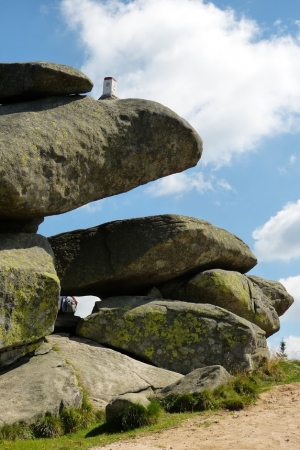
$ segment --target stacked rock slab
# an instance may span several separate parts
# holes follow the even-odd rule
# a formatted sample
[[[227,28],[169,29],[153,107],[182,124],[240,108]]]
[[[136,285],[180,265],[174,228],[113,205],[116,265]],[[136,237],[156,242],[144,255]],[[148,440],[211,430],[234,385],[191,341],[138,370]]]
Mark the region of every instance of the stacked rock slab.
[[[113,297],[97,303],[97,312],[82,320],[77,327],[77,335],[93,340],[116,349],[120,349],[159,367],[185,374],[195,369],[217,364],[221,365],[230,372],[252,370],[255,364],[269,357],[265,336],[265,332],[255,325],[221,308],[207,304],[198,304],[179,301],[155,300],[150,297],[130,297]]]
[[[36,215],[32,214],[30,205],[43,203],[43,192],[39,189],[38,166],[46,170],[37,154],[35,162],[29,160],[36,142],[31,136],[44,135],[45,129],[35,126],[33,115],[44,114],[40,104],[35,110],[34,106],[39,99],[49,96],[63,96],[66,100],[68,95],[87,92],[92,89],[93,84],[86,76],[76,69],[51,63],[38,62],[36,63],[26,63],[0,64],[0,147],[0,195],[3,207],[0,212],[0,330],[0,368],[9,365],[27,354],[32,353],[40,346],[44,336],[53,332],[57,310],[60,285],[53,263],[53,252],[46,238],[35,234],[45,214]],[[36,178],[34,195],[26,191],[26,178],[30,175],[32,179]],[[26,118],[22,128],[19,121],[21,111],[25,110],[34,112]],[[26,214],[15,212],[23,207],[21,199],[24,194],[28,198]],[[39,150],[50,163],[53,155],[47,154],[47,148],[40,146]],[[44,109],[48,109],[47,100]]]
[[[12,63],[0,63],[0,103],[4,104],[29,100],[50,96],[61,95],[68,95],[91,92],[93,85],[92,81],[78,69],[68,66],[60,64],[38,61],[40,62]]]
[[[48,89],[48,97],[2,105],[0,109],[0,165],[1,169],[0,186],[0,220],[30,220],[69,211],[90,202],[121,193],[148,182],[176,172],[180,172],[197,164],[202,152],[202,141],[194,129],[174,112],[160,104],[144,100],[109,100],[97,101],[88,96],[74,95],[58,95]],[[23,74],[23,65],[19,69]],[[55,82],[59,83],[59,78]]]
[[[251,279],[241,273],[233,271],[227,271],[220,269],[211,269],[200,273],[192,277],[181,277],[164,284],[158,287],[164,298],[168,299],[181,300],[196,303],[209,303],[223,308],[254,323],[265,331],[268,337],[278,331],[280,327],[278,315],[270,300],[256,284],[252,283]]]
[[[93,228],[66,233],[51,237],[49,241],[54,252],[56,269],[61,282],[62,292],[73,292],[77,295],[95,295],[101,298],[108,296],[141,293],[146,289],[184,274],[195,273],[208,268],[222,268],[228,270],[235,270],[243,273],[254,267],[257,261],[247,245],[234,235],[203,220],[185,216],[167,215],[146,217],[107,223]]]
[[[56,316],[60,287],[53,263],[53,254],[45,238],[34,236],[44,216],[62,213],[95,200],[122,192],[152,180],[189,168],[197,163],[202,153],[202,141],[193,128],[185,121],[167,108],[159,104],[142,100],[106,101],[97,101],[90,97],[79,95],[90,91],[93,86],[91,80],[78,70],[68,66],[44,62],[0,64],[0,230],[2,243],[5,247],[0,251],[2,308],[0,326],[0,340],[1,364],[6,365],[35,349],[43,336],[52,332]]]

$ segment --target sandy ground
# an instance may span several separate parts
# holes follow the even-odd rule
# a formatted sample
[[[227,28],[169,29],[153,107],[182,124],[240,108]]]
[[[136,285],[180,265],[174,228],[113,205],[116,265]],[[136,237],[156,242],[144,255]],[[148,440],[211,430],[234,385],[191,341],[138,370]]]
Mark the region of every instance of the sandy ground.
[[[262,394],[255,405],[239,412],[225,412],[214,413],[189,419],[174,428],[125,441],[121,441],[102,447],[93,447],[93,450],[156,450],[160,449],[169,450],[258,450],[279,449],[300,450],[300,383],[278,386],[266,393]]]

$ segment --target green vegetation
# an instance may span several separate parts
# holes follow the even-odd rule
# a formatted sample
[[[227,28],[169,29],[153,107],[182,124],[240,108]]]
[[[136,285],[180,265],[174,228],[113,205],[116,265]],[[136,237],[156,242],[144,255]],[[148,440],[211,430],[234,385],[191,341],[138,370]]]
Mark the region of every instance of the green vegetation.
[[[108,428],[112,431],[126,431],[151,425],[156,423],[160,415],[161,411],[161,407],[157,401],[151,401],[147,408],[139,404],[135,404],[128,407],[123,412],[118,415],[112,423],[108,424]]]
[[[121,439],[135,438],[139,433],[146,433],[157,432],[166,428],[175,426],[184,420],[196,414],[203,414],[203,418],[208,418],[204,423],[209,423],[208,411],[215,410],[221,408],[228,410],[238,410],[246,407],[257,399],[260,393],[277,384],[300,382],[300,361],[277,358],[268,361],[251,373],[237,375],[230,384],[221,386],[213,391],[204,391],[200,394],[186,394],[175,396],[170,396],[161,401],[159,406],[156,402],[151,402],[147,409],[139,405],[130,407],[120,415],[115,423],[105,423],[104,413],[95,413],[85,394],[82,409],[63,409],[59,417],[47,415],[30,426],[24,424],[4,425],[0,430],[0,449],[8,450],[85,450],[97,445],[102,446]]]

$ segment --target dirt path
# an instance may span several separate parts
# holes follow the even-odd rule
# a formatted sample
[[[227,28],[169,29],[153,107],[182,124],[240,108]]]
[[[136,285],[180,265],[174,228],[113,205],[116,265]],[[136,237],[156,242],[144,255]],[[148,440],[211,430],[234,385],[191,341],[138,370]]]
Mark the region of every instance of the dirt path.
[[[261,395],[256,405],[239,412],[220,412],[188,419],[177,427],[149,435],[141,436],[135,439],[113,443],[104,447],[94,447],[90,450],[156,450],[160,449],[169,450],[260,450],[277,449],[300,450],[300,382],[288,385],[278,386],[270,391]]]

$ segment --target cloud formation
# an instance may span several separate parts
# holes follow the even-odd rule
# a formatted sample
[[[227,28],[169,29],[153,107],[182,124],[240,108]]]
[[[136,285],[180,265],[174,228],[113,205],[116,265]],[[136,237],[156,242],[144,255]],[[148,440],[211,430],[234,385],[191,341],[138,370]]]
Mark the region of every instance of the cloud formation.
[[[299,130],[300,96],[300,52],[299,39],[285,34],[274,25],[274,33],[268,38],[262,38],[262,33],[255,21],[236,16],[233,10],[222,10],[210,3],[199,0],[134,0],[123,2],[119,0],[61,0],[61,10],[67,24],[78,32],[79,40],[86,52],[86,61],[82,69],[95,82],[94,95],[98,98],[102,93],[103,76],[113,76],[117,78],[120,98],[131,97],[153,99],[168,106],[189,121],[196,129],[204,140],[203,162],[220,166],[230,161],[233,156],[253,150],[262,139],[278,134]]]
[[[158,197],[171,195],[180,196],[185,193],[190,191],[195,190],[199,193],[203,193],[208,190],[213,190],[212,183],[205,180],[201,172],[195,172],[188,176],[186,173],[179,173],[168,176],[158,180],[154,182],[146,189],[146,193],[150,194],[151,196]],[[227,183],[223,179],[222,182]]]
[[[259,261],[272,261],[276,260],[289,261],[296,258],[300,258],[300,241],[299,237],[300,223],[300,199],[294,203],[289,203],[280,211],[276,215],[271,217],[264,225],[254,230],[252,234],[253,237],[256,241],[254,245],[254,251]]]
[[[278,281],[283,284],[286,289],[294,298],[294,303],[281,318],[281,321],[288,322],[293,322],[297,320],[300,321],[300,275],[292,277],[283,278]],[[300,345],[299,348],[300,351]]]

